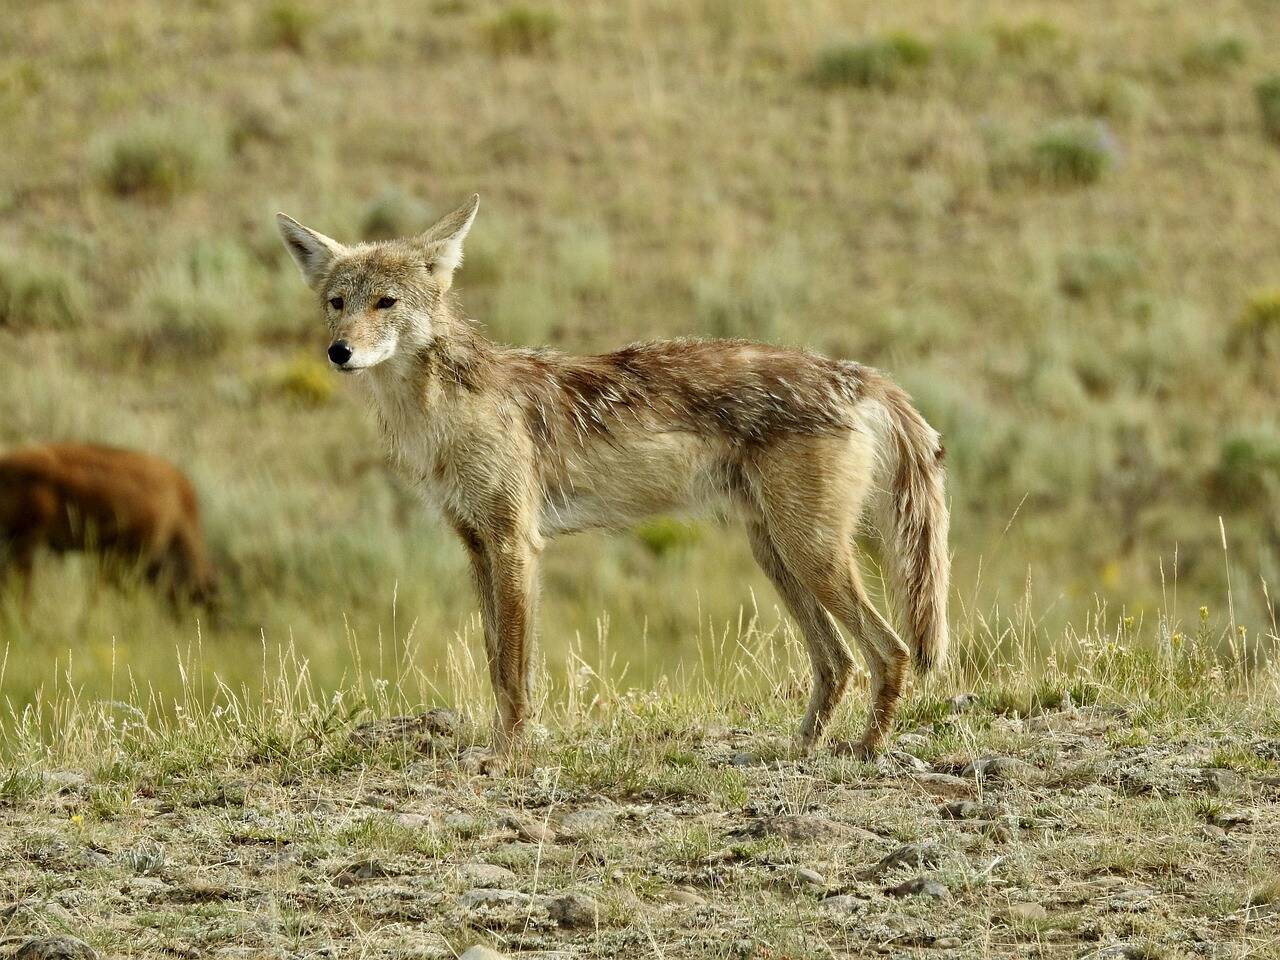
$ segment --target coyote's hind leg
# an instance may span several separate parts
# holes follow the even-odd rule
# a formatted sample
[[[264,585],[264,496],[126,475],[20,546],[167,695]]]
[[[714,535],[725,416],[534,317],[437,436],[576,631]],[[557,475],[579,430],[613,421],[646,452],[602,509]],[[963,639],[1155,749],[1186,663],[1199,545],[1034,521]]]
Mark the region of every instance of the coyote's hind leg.
[[[809,703],[796,740],[801,749],[809,749],[817,743],[845,692],[853,667],[852,655],[829,613],[821,605],[813,593],[787,569],[765,526],[754,520],[748,522],[747,529],[754,557],[775,587],[804,636],[813,672],[813,685]]]

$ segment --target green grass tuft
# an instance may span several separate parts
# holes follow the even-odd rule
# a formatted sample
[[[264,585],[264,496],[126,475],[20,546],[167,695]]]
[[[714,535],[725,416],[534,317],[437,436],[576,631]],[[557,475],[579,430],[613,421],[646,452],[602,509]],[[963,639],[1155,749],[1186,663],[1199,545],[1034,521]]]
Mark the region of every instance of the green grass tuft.
[[[1244,39],[1235,34],[1225,33],[1201,39],[1191,45],[1184,53],[1182,59],[1183,66],[1189,74],[1201,76],[1221,76],[1244,64],[1248,57],[1248,46]]]
[[[911,34],[900,32],[854,43],[835,44],[824,49],[818,56],[810,74],[811,81],[820,87],[829,88],[847,87],[892,90],[899,86],[910,73],[928,64],[932,55],[931,46]]]
[[[335,377],[326,364],[307,356],[299,356],[279,371],[272,381],[272,387],[278,394],[302,406],[313,408],[323,406],[332,400],[335,392]]]
[[[1058,258],[1059,286],[1065,295],[1074,299],[1086,299],[1099,296],[1117,294],[1135,282],[1140,275],[1140,267],[1136,253],[1131,247],[1118,245],[1080,248],[1065,252]]]
[[[0,256],[0,328],[19,330],[33,328],[66,328],[78,326],[86,313],[86,295],[78,277],[69,271],[41,264],[29,257]]]
[[[1027,20],[1015,22],[1000,21],[992,24],[990,31],[996,43],[998,51],[1005,56],[1020,58],[1027,58],[1055,49],[1063,39],[1062,29],[1054,22],[1041,18],[1032,18]]]
[[[317,20],[315,13],[309,7],[294,0],[276,0],[262,10],[258,26],[259,34],[264,44],[300,53],[305,52]]]
[[[99,180],[108,190],[122,197],[142,196],[166,199],[194,187],[222,158],[226,145],[216,124],[211,127],[191,120],[168,117],[149,117],[136,122],[99,143],[95,164]]]
[[[1096,123],[1084,121],[1066,121],[1051,125],[1034,138],[1029,146],[1029,162],[1032,173],[1042,181],[1058,186],[1086,186],[1098,182],[1112,165],[1115,151],[1105,128]]]
[[[431,224],[430,214],[425,205],[397,188],[391,187],[385,190],[368,205],[361,220],[360,233],[365,240],[384,240],[411,236],[424,230]]]
[[[1233,431],[1222,440],[1219,449],[1218,461],[1209,478],[1210,485],[1218,501],[1225,507],[1237,508],[1266,502],[1280,493],[1280,432],[1270,427],[1259,426],[1248,429]]]
[[[143,359],[163,357],[183,363],[219,355],[236,336],[254,337],[263,306],[251,281],[257,269],[242,246],[228,241],[201,241],[171,263],[152,273],[144,282],[132,309],[131,324],[125,335]]]
[[[1280,73],[1269,77],[1258,83],[1255,88],[1255,95],[1259,110],[1264,133],[1271,139],[1280,142]]]
[[[508,8],[493,19],[487,26],[487,39],[492,50],[499,55],[512,54],[530,55],[543,54],[551,51],[562,26],[562,21],[555,12],[544,8],[518,4]]]
[[[634,535],[654,556],[662,557],[672,552],[697,544],[702,538],[703,532],[700,526],[668,518],[651,520],[634,528]]]

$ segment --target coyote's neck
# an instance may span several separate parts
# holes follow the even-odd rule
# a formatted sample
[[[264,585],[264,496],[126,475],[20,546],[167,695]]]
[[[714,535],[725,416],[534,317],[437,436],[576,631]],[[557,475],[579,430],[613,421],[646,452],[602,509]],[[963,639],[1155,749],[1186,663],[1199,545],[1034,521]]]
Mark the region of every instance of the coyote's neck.
[[[486,380],[497,358],[494,346],[467,320],[450,315],[445,323],[436,323],[437,335],[427,342],[397,354],[369,371],[369,390],[380,427],[394,460],[409,469],[439,444],[440,434],[450,426],[451,410],[462,395],[475,393]]]

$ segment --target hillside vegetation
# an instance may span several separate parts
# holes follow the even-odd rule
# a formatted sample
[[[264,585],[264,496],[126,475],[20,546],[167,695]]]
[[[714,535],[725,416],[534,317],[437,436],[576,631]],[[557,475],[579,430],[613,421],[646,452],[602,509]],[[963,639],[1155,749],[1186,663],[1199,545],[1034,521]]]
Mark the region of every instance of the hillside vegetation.
[[[961,649],[980,659],[1020,636],[1050,659],[1067,622],[1195,622],[1206,603],[1209,634],[1264,652],[1276,631],[1267,589],[1280,565],[1280,438],[1274,377],[1280,344],[1280,11],[1275,2],[881,3],[696,0],[692,2],[276,2],[123,0],[101,4],[10,3],[0,24],[0,131],[0,445],[67,437],[106,440],[166,454],[194,475],[225,576],[225,605],[216,617],[170,610],[129,583],[99,587],[91,563],[44,561],[30,617],[3,601],[4,694],[18,710],[36,694],[177,691],[184,663],[235,688],[291,656],[323,687],[363,674],[417,671],[445,685],[444,662],[474,654],[474,608],[459,548],[388,473],[370,417],[323,363],[323,333],[271,221],[278,208],[341,239],[393,236],[417,230],[476,190],[484,198],[458,284],[465,307],[498,339],[592,352],[638,338],[683,334],[764,337],[870,362],[900,378],[946,437],[955,521],[956,615]],[[777,624],[776,603],[736,530],[704,521],[652,524],[620,538],[582,537],[547,552],[542,650],[555,666],[585,663],[643,685],[717,644],[730,659],[749,623]]]

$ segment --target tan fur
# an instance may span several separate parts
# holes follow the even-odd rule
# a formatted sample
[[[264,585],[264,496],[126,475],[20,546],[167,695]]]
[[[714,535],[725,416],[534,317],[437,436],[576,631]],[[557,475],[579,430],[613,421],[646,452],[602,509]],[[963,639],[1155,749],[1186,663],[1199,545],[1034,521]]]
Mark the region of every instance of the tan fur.
[[[947,515],[939,439],[901,390],[880,373],[856,363],[745,341],[681,340],[636,344],[610,354],[586,357],[494,345],[461,315],[448,294],[478,197],[418,238],[346,247],[279,215],[284,240],[322,304],[344,370],[363,373],[386,440],[399,467],[443,513],[466,545],[481,604],[490,673],[498,704],[496,736],[501,746],[512,744],[527,719],[538,556],[549,537],[583,529],[624,527],[653,513],[704,509],[743,516],[755,556],[806,636],[815,686],[799,735],[805,747],[819,739],[849,681],[854,663],[840,627],[864,650],[873,678],[873,706],[859,751],[877,750],[890,726],[912,652],[922,671],[940,664],[947,646]],[[907,634],[905,643],[871,602],[855,562],[854,537],[865,512],[878,519]]]
[[[90,550],[141,564],[148,579],[165,582],[175,598],[180,595],[196,601],[209,601],[216,587],[215,574],[207,558],[195,491],[184,474],[170,463],[146,454],[90,444],[66,443],[24,447],[0,456],[0,566],[10,562],[24,580],[24,592],[29,599],[36,555],[41,546],[57,553]]]

